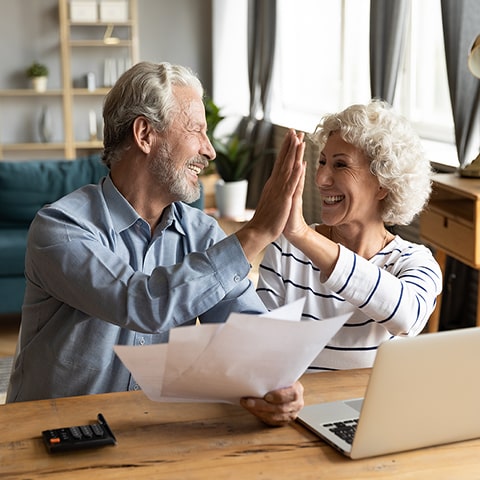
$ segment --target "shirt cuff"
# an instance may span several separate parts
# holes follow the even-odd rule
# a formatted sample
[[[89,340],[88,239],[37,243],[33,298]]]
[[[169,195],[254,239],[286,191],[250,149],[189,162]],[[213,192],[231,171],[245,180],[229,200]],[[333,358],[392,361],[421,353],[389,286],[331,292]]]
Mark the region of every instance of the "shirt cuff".
[[[214,270],[218,280],[227,293],[239,284],[244,279],[248,276],[251,266],[246,257],[237,236],[233,234],[218,242],[207,250],[207,256]]]

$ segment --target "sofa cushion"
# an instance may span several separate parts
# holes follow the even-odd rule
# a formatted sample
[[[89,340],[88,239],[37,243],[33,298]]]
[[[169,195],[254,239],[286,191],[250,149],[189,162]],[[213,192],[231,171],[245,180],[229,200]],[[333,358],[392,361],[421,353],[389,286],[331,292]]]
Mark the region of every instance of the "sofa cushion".
[[[15,229],[4,229],[0,231],[0,277],[4,277],[12,275],[23,275],[24,271],[25,255],[28,229],[22,228],[17,228]]]
[[[9,314],[18,314],[21,310],[24,294],[26,281],[23,275],[18,276],[0,277],[0,290],[1,294],[0,309],[0,315]]]
[[[108,172],[107,167],[101,163],[99,154],[89,157],[72,160],[41,160],[10,162],[0,162],[0,203],[2,207],[0,211],[0,227],[29,226],[37,211],[44,205],[52,202],[86,184],[95,183]]]

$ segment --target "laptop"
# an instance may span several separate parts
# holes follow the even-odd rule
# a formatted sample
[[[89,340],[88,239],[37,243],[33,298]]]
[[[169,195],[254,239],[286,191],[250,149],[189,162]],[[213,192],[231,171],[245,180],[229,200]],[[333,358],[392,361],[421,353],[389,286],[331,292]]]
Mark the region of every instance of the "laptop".
[[[480,326],[434,333],[425,333],[415,337],[403,337],[385,342],[379,347],[364,398],[359,398],[305,406],[300,412],[297,420],[339,451],[353,459],[357,459],[461,441],[480,437]]]

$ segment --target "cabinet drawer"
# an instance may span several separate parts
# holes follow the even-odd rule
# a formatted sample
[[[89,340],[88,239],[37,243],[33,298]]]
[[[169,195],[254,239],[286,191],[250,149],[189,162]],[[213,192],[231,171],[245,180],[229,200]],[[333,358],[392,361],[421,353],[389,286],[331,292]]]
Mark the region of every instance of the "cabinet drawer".
[[[422,238],[427,244],[431,242],[431,244],[445,251],[451,256],[459,260],[472,266],[477,265],[480,263],[475,247],[476,242],[474,226],[470,226],[434,211],[428,209],[420,215],[420,234]]]

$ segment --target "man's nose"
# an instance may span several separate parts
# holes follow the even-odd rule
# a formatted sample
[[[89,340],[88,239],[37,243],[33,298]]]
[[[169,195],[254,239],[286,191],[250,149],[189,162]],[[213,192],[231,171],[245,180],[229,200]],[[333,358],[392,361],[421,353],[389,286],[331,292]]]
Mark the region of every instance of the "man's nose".
[[[201,154],[210,161],[214,160],[216,157],[216,152],[207,135],[205,135],[204,143],[202,146]]]

